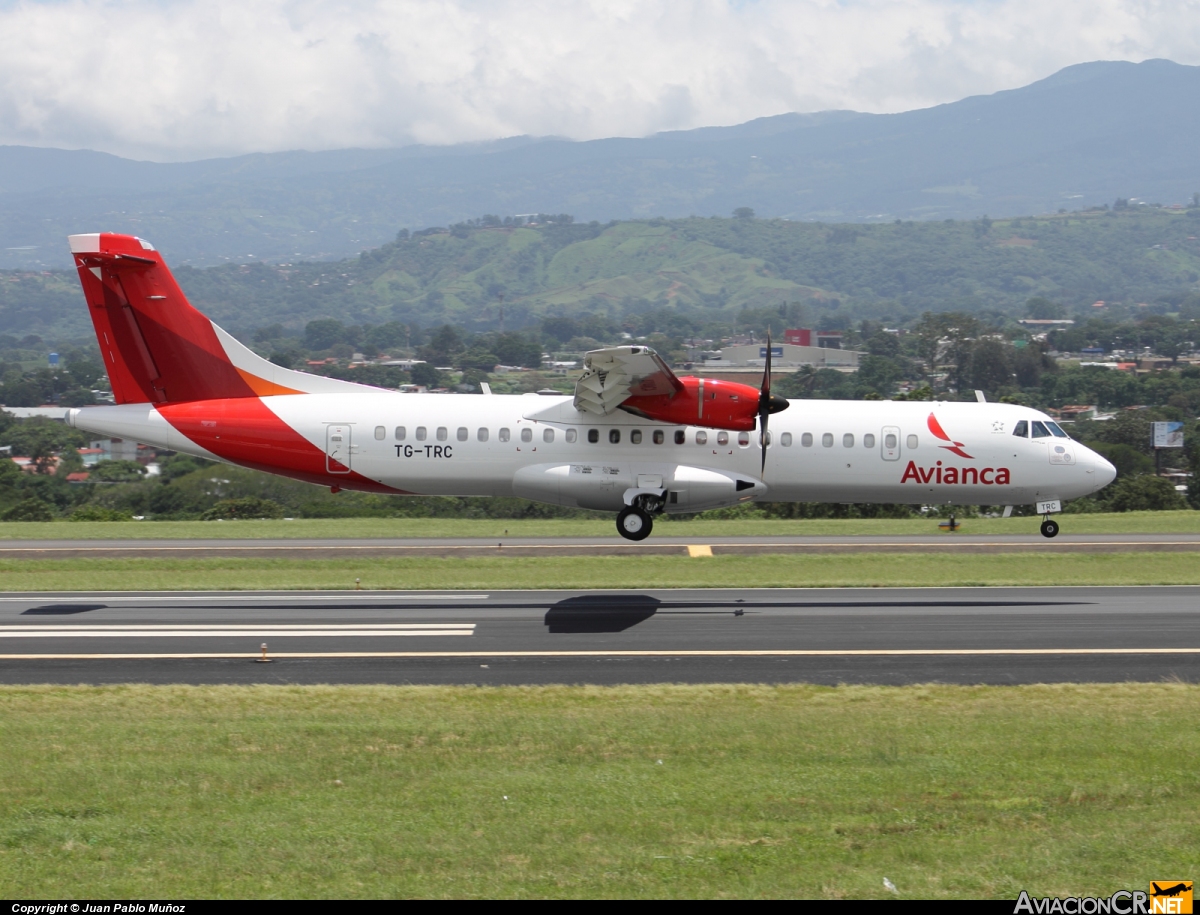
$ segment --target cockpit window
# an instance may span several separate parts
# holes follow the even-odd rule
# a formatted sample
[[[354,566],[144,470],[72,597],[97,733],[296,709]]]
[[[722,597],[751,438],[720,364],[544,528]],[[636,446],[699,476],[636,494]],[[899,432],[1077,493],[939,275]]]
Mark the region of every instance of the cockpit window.
[[[1050,437],[1051,433],[1044,423],[1040,421],[1032,421],[1032,438],[1036,439],[1044,437]]]
[[[1045,424],[1048,427],[1055,437],[1067,438],[1069,437],[1065,431],[1056,423],[1048,420]]]
[[[1013,431],[1013,436],[1024,437],[1028,438],[1028,421],[1022,420],[1015,424]]]

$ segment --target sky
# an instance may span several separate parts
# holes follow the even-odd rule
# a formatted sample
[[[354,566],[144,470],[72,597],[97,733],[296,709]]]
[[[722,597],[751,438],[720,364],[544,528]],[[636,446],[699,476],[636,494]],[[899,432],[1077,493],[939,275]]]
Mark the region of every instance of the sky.
[[[1200,0],[601,0],[0,0],[0,144],[96,149],[134,158],[173,161],[265,151],[455,143],[529,134],[588,139],[737,123],[782,112],[839,109],[892,113],[1024,85],[1084,61],[1164,59],[1200,65]]]

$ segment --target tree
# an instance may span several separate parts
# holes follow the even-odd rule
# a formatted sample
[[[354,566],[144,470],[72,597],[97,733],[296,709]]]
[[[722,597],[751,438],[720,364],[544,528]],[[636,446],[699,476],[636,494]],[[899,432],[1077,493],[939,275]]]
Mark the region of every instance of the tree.
[[[1118,480],[1102,493],[1104,504],[1108,511],[1119,512],[1153,510],[1173,510],[1187,508],[1187,504],[1168,479],[1146,474],[1142,474]]]
[[[436,329],[431,336],[429,342],[419,350],[420,357],[431,363],[444,365],[453,364],[454,357],[466,348],[460,331],[451,325],[445,324]]]
[[[749,207],[742,206],[733,210],[733,217],[740,219],[747,219],[755,217],[755,211]]]
[[[1044,297],[1039,296],[1028,299],[1025,305],[1025,313],[1028,318],[1039,320],[1053,320],[1062,319],[1065,315],[1065,307]]]
[[[972,388],[987,391],[995,391],[1002,387],[1010,385],[1013,379],[1008,359],[1011,348],[996,340],[986,339],[977,342],[971,350],[970,357],[970,379]]]
[[[339,343],[347,342],[347,329],[341,321],[334,319],[319,319],[308,322],[305,328],[305,345],[312,350],[327,350]]]
[[[13,506],[1,515],[0,520],[7,521],[34,522],[54,521],[54,515],[50,507],[44,502],[35,498],[27,498]]]
[[[97,480],[107,482],[135,482],[143,479],[146,474],[146,468],[136,461],[124,460],[110,461],[97,462],[93,471],[93,477]]]
[[[412,383],[426,387],[433,388],[442,386],[442,378],[441,374],[433,364],[426,362],[422,362],[414,365],[410,373],[412,379]]]
[[[1154,469],[1154,463],[1149,457],[1129,445],[1120,443],[1092,442],[1089,446],[1112,463],[1117,470],[1118,480],[1142,474],[1152,473]]]

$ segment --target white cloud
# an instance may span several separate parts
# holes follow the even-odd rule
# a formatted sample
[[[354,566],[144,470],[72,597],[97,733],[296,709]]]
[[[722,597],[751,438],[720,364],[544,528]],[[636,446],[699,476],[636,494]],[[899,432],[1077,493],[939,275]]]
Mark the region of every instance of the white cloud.
[[[85,147],[156,159],[178,159],[256,151],[457,142],[523,134],[593,138],[743,121],[780,112],[842,108],[893,112],[1022,85],[1082,60],[1164,58],[1200,64],[1200,0],[846,0],[693,0],[360,0],[19,0],[0,9],[0,143]]]

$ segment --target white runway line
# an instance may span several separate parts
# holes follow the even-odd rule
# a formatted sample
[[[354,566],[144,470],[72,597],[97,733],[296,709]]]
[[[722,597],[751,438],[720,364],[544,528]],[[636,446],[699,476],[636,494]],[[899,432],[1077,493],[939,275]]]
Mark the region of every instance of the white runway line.
[[[0,640],[14,638],[138,638],[267,637],[276,638],[285,637],[470,636],[474,634],[475,623],[438,623],[432,624],[294,625],[141,625],[83,626],[62,625],[54,626],[0,626]]]

